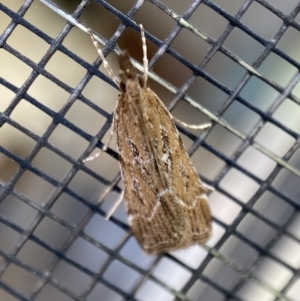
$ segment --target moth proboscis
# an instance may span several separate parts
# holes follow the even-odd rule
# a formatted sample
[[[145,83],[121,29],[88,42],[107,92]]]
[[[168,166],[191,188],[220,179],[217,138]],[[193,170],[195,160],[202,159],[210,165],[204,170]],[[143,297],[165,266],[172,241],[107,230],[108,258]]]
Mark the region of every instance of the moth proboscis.
[[[193,244],[206,242],[211,233],[211,224],[212,220],[207,198],[208,186],[201,181],[195,169],[183,144],[174,122],[175,121],[188,128],[204,130],[209,128],[212,124],[194,125],[188,125],[173,117],[158,96],[147,86],[148,68],[146,41],[143,26],[140,25],[143,48],[143,63],[144,73],[142,74],[132,65],[127,50],[119,55],[120,79],[116,77],[104,56],[91,30],[90,35],[108,73],[119,87],[121,92],[115,109],[111,134],[108,142],[101,152],[83,161],[89,161],[99,156],[102,151],[106,151],[115,131],[120,161],[121,171],[124,183],[124,190],[109,216],[124,197],[126,203],[128,218],[133,234],[144,251],[149,254],[158,254],[185,248]]]

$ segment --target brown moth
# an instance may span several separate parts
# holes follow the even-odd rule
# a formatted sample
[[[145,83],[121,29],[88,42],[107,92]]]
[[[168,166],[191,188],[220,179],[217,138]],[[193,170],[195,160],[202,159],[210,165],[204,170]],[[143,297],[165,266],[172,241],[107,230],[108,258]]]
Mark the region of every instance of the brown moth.
[[[210,128],[210,123],[198,126],[193,125],[189,126],[173,117],[160,99],[147,85],[148,62],[146,54],[146,42],[142,25],[140,25],[143,45],[144,59],[144,74],[140,74],[132,64],[126,50],[119,56],[120,72],[120,80],[114,76],[112,71],[104,57],[92,33],[90,32],[93,41],[101,57],[108,72],[119,86],[121,92],[114,113],[113,127],[116,134],[117,144],[119,153],[121,170],[124,183],[124,191],[121,197],[125,199],[129,221],[133,234],[144,251],[149,254],[158,254],[184,248],[197,243],[204,243],[209,237],[211,233],[211,215],[207,200],[207,186],[202,183],[195,169],[183,144],[173,120],[187,127],[202,129]],[[107,149],[107,144],[103,150]]]

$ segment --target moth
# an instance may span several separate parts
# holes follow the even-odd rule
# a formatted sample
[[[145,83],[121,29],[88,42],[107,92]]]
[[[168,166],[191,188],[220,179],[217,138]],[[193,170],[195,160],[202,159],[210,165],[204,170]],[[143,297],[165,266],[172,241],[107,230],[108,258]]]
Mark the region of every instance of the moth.
[[[104,56],[91,30],[89,32],[95,46],[110,76],[119,87],[121,92],[114,112],[113,127],[109,140],[102,151],[106,150],[115,131],[122,176],[124,183],[124,189],[119,200],[125,199],[129,223],[133,234],[143,250],[149,254],[160,254],[184,248],[197,243],[205,243],[211,234],[211,225],[212,219],[208,203],[207,193],[209,189],[200,179],[184,146],[174,122],[179,123],[185,127],[204,130],[210,127],[211,123],[200,125],[188,125],[173,117],[158,96],[147,86],[148,68],[146,41],[143,26],[140,25],[143,48],[143,65],[144,73],[142,74],[132,65],[127,50],[119,55],[120,79],[116,77]],[[86,159],[87,162],[101,154]]]

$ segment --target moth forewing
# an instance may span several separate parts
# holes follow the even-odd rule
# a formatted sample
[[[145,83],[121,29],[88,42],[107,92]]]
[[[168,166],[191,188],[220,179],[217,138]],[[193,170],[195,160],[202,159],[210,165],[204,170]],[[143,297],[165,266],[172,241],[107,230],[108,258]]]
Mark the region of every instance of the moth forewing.
[[[138,70],[131,64],[128,53],[124,52],[119,56],[120,70],[120,80],[115,77],[96,41],[91,34],[94,43],[109,73],[120,87],[121,93],[114,114],[113,128],[116,134],[118,150],[120,157],[120,163],[124,184],[124,197],[126,204],[129,222],[134,235],[145,252],[151,254],[158,254],[184,248],[196,243],[204,243],[211,234],[211,216],[207,200],[206,187],[202,184],[183,144],[172,117],[166,107],[154,92],[146,86],[147,82],[148,60],[147,61],[145,38],[143,28],[140,24],[143,45],[144,61],[144,74],[139,74]],[[210,123],[203,126],[189,126],[180,121],[183,126],[200,129],[208,129]]]

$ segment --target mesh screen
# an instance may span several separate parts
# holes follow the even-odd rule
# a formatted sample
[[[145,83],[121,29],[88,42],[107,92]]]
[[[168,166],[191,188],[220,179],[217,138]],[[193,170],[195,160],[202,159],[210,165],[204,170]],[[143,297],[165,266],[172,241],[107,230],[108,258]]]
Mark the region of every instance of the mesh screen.
[[[163,300],[217,301],[222,300],[300,300],[299,268],[300,264],[300,158],[299,147],[300,117],[299,52],[300,46],[299,1],[252,0],[225,1],[221,0],[109,1],[62,1],[5,0],[0,2],[0,283],[0,301],[23,300]],[[213,235],[205,246],[196,246],[161,256],[148,256],[144,254],[130,232],[123,203],[108,222],[104,216],[122,191],[116,143],[112,142],[108,150],[100,158],[85,165],[80,160],[103,146],[108,137],[118,93],[117,88],[107,74],[88,35],[82,31],[88,26],[97,32],[104,46],[103,51],[117,74],[117,51],[127,48],[133,58],[142,63],[142,51],[138,23],[144,24],[147,40],[150,75],[149,85],[160,97],[176,117],[188,123],[196,124],[211,121],[214,126],[204,134],[179,128],[184,142],[201,178],[216,189],[208,196],[213,216]]]

